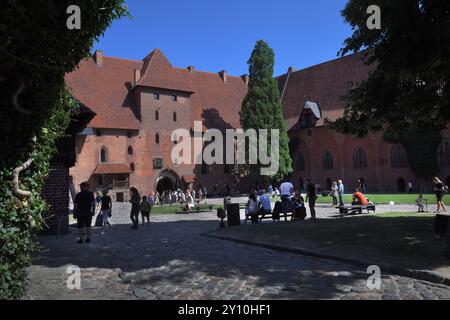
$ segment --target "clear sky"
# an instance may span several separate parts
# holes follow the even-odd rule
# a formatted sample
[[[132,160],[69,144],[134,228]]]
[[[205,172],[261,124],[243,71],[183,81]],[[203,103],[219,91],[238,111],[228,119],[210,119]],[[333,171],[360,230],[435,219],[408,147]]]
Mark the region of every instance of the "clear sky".
[[[336,58],[345,38],[351,35],[351,28],[345,24],[340,13],[348,0],[130,0],[126,0],[133,18],[115,21],[95,47],[104,51],[105,55],[133,59],[142,59],[155,48],[160,48],[174,66],[183,67],[194,65],[198,70],[213,71],[228,70],[231,75],[240,75],[248,73],[247,61],[257,40],[264,39],[274,49],[276,57],[275,75],[285,73],[290,65],[300,69]]]

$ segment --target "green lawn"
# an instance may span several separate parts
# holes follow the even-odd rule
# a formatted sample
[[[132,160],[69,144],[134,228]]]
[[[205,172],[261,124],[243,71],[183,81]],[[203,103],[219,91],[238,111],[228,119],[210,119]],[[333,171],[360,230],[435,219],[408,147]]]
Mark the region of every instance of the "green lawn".
[[[183,209],[181,209],[185,207],[179,204],[174,204],[172,205],[165,205],[161,207],[153,207],[152,210],[151,214],[171,214],[183,212]],[[211,206],[212,206],[213,211],[215,211],[221,206],[217,205],[207,205],[203,204],[201,205],[196,205],[196,206],[192,211],[194,214],[198,209],[201,211],[209,211]]]
[[[307,221],[299,223],[273,223],[254,225],[246,225],[235,228],[229,228],[219,232],[217,234],[249,241],[271,243],[306,249],[311,251],[357,259],[384,264],[398,265],[409,268],[437,270],[450,273],[450,260],[445,259],[442,255],[445,247],[445,241],[435,235],[433,229],[435,215],[407,213],[389,213],[370,216],[353,217],[341,219],[327,219],[315,221]]]
[[[365,195],[370,199],[369,200],[377,204],[388,204],[393,201],[397,204],[414,204],[419,194],[369,194]],[[425,194],[423,199],[428,199],[428,205],[434,205],[436,201],[435,194]],[[316,203],[322,203],[332,204],[332,197],[322,197],[320,194]],[[351,203],[352,199],[352,195],[344,195],[344,203]],[[443,198],[446,204],[446,205],[450,205],[450,195]],[[275,198],[271,200],[274,202],[279,200],[279,198]]]

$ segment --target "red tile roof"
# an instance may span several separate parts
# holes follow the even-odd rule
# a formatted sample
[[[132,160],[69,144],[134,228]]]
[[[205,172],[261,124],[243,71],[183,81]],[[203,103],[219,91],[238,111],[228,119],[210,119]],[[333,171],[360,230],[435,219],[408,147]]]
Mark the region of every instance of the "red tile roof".
[[[173,67],[160,50],[156,49],[141,61],[104,57],[102,66],[97,66],[93,59],[84,60],[76,71],[65,76],[67,85],[71,87],[76,98],[82,103],[94,111],[98,115],[90,122],[89,127],[102,128],[111,128],[131,130],[139,130],[140,126],[133,97],[134,77],[134,70],[142,70],[136,86],[147,86],[191,93],[191,112],[193,121],[203,121],[204,127],[221,129],[240,128],[239,118],[242,102],[247,92],[247,87],[242,77],[227,76],[226,81],[217,73],[194,71]],[[353,85],[367,78],[371,68],[365,65],[362,60],[363,54],[351,55],[292,73],[287,80],[287,74],[277,78],[280,90],[284,94],[282,99],[285,117],[289,130],[296,125],[307,101],[318,102],[324,118],[333,120],[341,115],[345,106],[340,99]],[[318,124],[323,124],[323,118]]]
[[[136,84],[140,86],[146,86],[156,88],[161,88],[178,91],[187,92],[194,92],[186,78],[185,74],[176,71],[159,49],[156,49],[144,59],[143,67],[141,71],[141,78]]]
[[[77,99],[98,114],[88,126],[99,128],[139,129],[139,121],[135,113],[135,104],[131,89],[134,83],[134,69],[141,70],[141,76],[136,85],[167,89],[192,93],[191,100],[192,118],[196,121],[204,121],[204,127],[223,129],[235,127],[239,127],[239,113],[242,102],[247,92],[247,87],[242,77],[228,76],[226,83],[218,73],[213,73],[198,71],[190,72],[189,70],[173,67],[160,50],[156,49],[142,61],[125,60],[116,58],[103,57],[103,66],[97,66],[93,59],[88,59],[81,62],[79,69],[70,74],[66,75],[66,83],[72,90]]]
[[[287,74],[278,77],[280,92],[285,92],[282,100],[285,118],[288,124],[288,128],[291,129],[296,125],[307,101],[316,102],[319,104],[322,114],[323,119],[317,125],[323,125],[324,119],[334,120],[341,116],[345,107],[345,103],[341,99],[351,88],[367,78],[372,68],[364,64],[364,52],[347,56],[292,73],[290,75],[286,85]]]
[[[133,61],[115,58],[103,57],[103,66],[98,67],[92,58],[84,60],[80,63],[78,70],[66,75],[65,79],[67,85],[71,88],[74,95],[79,101],[94,111],[97,115],[89,124],[90,127],[101,128],[110,128],[134,130],[139,130],[139,122],[134,114],[135,106],[134,100],[127,87],[127,83],[134,84],[134,69],[139,69],[143,66],[141,61]]]
[[[130,168],[126,165],[122,163],[101,163],[100,165],[99,163],[93,173],[94,175],[97,174],[123,174],[130,173],[132,172]]]

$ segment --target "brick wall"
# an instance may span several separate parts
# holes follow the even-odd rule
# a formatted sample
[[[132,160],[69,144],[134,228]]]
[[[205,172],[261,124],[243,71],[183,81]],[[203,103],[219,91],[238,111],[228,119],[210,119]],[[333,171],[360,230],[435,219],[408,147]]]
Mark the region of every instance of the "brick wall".
[[[63,163],[56,163],[51,165],[50,173],[46,180],[46,183],[42,192],[42,196],[46,200],[50,207],[49,212],[42,214],[46,223],[50,228],[43,231],[46,233],[57,234],[63,234],[68,232],[68,222],[69,190],[69,170]]]

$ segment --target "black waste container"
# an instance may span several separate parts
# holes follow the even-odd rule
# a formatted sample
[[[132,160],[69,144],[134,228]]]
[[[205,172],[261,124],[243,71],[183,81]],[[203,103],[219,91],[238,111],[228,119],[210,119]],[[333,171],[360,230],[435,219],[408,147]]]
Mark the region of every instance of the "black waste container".
[[[241,224],[240,217],[240,208],[239,204],[229,204],[227,208],[228,224],[229,227],[238,226]]]

